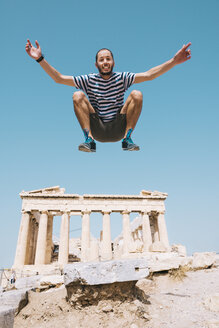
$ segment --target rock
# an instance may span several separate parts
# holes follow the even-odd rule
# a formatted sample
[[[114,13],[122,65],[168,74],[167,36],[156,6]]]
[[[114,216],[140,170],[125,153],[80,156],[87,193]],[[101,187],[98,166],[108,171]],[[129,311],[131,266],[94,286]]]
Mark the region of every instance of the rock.
[[[113,312],[113,308],[110,304],[105,306],[102,308],[102,310],[104,313]]]
[[[172,245],[172,251],[178,253],[179,256],[184,256],[188,255],[186,253],[186,247],[180,244],[176,244]]]
[[[40,279],[40,286],[47,286],[51,287],[60,286],[62,284],[64,284],[64,276],[58,275],[52,275],[50,276],[42,276]]]
[[[202,253],[194,253],[193,255],[193,259],[191,264],[191,268],[194,269],[202,269],[211,267],[216,261],[216,253],[214,252],[206,252]]]
[[[207,309],[214,312],[219,312],[219,293],[217,294],[210,296],[204,300],[204,305],[206,308]]]
[[[130,328],[139,328],[139,326],[133,323],[133,324],[130,325]]]
[[[146,259],[122,259],[124,260],[119,260],[100,262],[75,263],[66,265],[64,269],[64,282],[66,286],[70,284],[79,283],[83,285],[91,285],[108,284],[116,282],[120,282],[133,281],[141,279],[147,277],[149,273]]]
[[[18,289],[26,289],[39,288],[40,286],[40,282],[41,276],[39,275],[35,275],[37,276],[26,277],[17,279],[15,283],[15,288]]]
[[[164,259],[155,259],[157,260],[151,259],[149,262],[149,268],[150,272],[157,272],[168,271],[172,269],[177,269],[181,266],[187,266],[189,263],[190,259],[186,257],[174,256],[172,256],[172,257]]]
[[[206,328],[218,328],[219,326],[219,320],[213,320],[206,322]]]
[[[15,309],[9,306],[5,306],[1,305],[0,308],[0,327],[3,328],[13,328],[14,322]]]
[[[218,252],[215,256],[215,262],[214,264],[217,268],[219,265],[219,255]]]
[[[137,298],[141,300],[141,302],[146,303],[148,302],[149,294],[152,288],[153,282],[151,280],[147,279],[142,279],[138,281],[135,286],[136,290],[136,294]]]
[[[0,304],[4,306],[7,306],[14,309],[16,313],[19,313],[22,308],[28,303],[28,294],[26,290],[13,290],[11,291],[5,292],[0,294]]]

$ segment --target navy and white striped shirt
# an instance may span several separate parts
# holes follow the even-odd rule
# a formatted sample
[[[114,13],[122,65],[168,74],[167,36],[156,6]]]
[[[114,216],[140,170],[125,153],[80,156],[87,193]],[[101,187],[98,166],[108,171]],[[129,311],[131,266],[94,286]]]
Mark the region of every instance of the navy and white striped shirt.
[[[93,107],[97,112],[99,117],[105,122],[112,121],[115,117],[118,110],[120,110],[123,105],[124,101],[124,94],[127,89],[134,83],[135,73],[125,72],[121,73],[113,72],[111,77],[106,80],[102,78],[100,74],[93,74],[83,75],[75,77],[73,75],[73,80],[77,89],[80,89],[85,92],[88,96],[90,102]]]

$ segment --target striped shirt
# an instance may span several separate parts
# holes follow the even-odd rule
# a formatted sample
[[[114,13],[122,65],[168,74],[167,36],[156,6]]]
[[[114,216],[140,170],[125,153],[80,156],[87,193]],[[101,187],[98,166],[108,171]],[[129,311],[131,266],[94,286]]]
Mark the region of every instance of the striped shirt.
[[[80,89],[85,92],[88,96],[89,100],[91,104],[98,114],[98,115],[104,122],[108,122],[113,120],[116,115],[118,110],[120,110],[124,103],[124,94],[127,89],[134,83],[135,73],[125,72],[121,73],[113,72],[111,77],[106,80],[102,78],[100,74],[93,74],[83,75],[75,77],[73,75],[73,80],[77,89]]]

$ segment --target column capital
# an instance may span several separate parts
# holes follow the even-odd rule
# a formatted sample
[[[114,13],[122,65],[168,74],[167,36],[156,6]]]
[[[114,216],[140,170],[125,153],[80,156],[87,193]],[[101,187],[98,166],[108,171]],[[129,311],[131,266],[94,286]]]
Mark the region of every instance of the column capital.
[[[42,210],[44,211],[40,211],[40,214],[47,214],[48,215],[49,214],[47,210]]]
[[[102,214],[111,214],[112,211],[110,210],[102,210]]]
[[[122,211],[121,212],[122,216],[124,214],[130,214],[131,211],[127,209]]]
[[[81,213],[82,215],[86,214],[90,214],[91,212],[91,210],[84,209],[86,210],[82,210]]]
[[[165,212],[166,211],[158,211],[158,215],[161,214],[162,215],[163,214],[164,216]]]
[[[146,211],[141,211],[141,214],[144,215],[148,215],[148,217],[151,213],[151,211],[144,210]]]
[[[24,214],[29,214],[30,216],[31,212],[31,211],[22,210],[21,212],[22,216]]]
[[[49,211],[51,210],[47,211],[49,216],[55,216],[57,215],[53,212],[55,211]]]
[[[71,212],[69,211],[68,211],[62,211],[61,214],[61,216],[67,214],[69,217]]]

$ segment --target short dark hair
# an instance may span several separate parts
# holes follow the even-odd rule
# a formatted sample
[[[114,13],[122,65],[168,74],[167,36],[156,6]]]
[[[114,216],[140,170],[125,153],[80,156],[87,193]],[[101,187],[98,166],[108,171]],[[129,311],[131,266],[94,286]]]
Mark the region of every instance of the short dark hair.
[[[103,50],[105,50],[109,51],[114,61],[114,57],[112,51],[107,48],[102,48],[99,50],[98,51],[96,54],[96,63],[97,61],[99,52]]]

